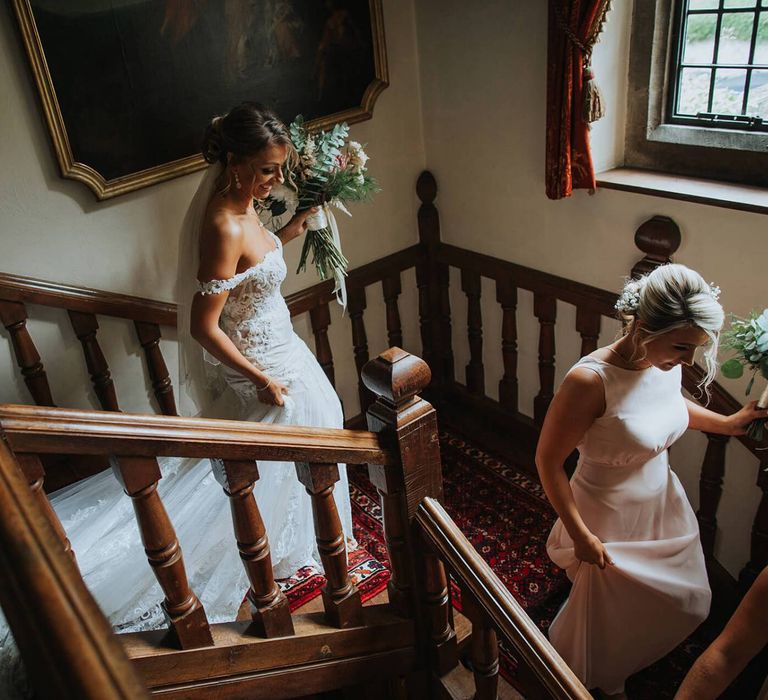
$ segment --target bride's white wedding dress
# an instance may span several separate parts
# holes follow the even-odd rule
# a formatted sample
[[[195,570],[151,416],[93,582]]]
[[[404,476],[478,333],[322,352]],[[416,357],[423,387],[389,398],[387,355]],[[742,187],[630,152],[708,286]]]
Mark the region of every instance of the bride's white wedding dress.
[[[198,287],[203,294],[229,293],[219,324],[245,357],[288,388],[284,407],[262,405],[257,398],[254,384],[221,364],[218,369],[240,400],[239,419],[274,424],[342,428],[343,416],[339,399],[313,354],[293,330],[288,309],[279,288],[287,273],[280,239],[271,233],[275,246],[259,263],[227,280],[214,280]],[[83,579],[112,624],[121,632],[157,628],[165,624],[159,604],[164,597],[145,557],[129,496],[125,495],[113,474],[108,470],[56,492],[50,499],[71,541]],[[162,475],[158,489],[179,538],[190,585],[200,599],[210,622],[233,620],[249,586],[236,545],[227,495],[214,479],[208,459],[159,458]],[[310,498],[298,480],[293,462],[260,462],[255,494],[269,537],[275,578],[286,578],[306,564],[321,568],[316,545]],[[352,538],[351,508],[345,468],[340,464],[340,478],[333,493],[347,540]],[[0,666],[7,677],[12,654],[6,628],[0,635]]]

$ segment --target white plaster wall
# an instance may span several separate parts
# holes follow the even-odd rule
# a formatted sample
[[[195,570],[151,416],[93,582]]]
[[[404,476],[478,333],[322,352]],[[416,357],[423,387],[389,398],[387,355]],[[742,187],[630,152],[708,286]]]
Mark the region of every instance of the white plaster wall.
[[[683,243],[676,258],[722,286],[725,309],[741,314],[766,302],[763,266],[768,252],[766,216],[616,191],[600,190],[593,196],[580,191],[568,200],[549,201],[544,194],[547,4],[543,2],[510,3],[505,0],[483,0],[470,5],[460,0],[422,0],[416,4],[427,163],[437,178],[443,239],[448,242],[606,289],[616,289],[640,255],[632,242],[635,229],[656,213],[672,217],[682,229]],[[615,3],[593,62],[610,114],[592,129],[593,152],[599,169],[622,163],[630,2]],[[738,444],[729,447],[729,467],[720,514],[721,533],[717,546],[718,559],[735,575],[748,557],[749,528],[757,506],[756,464]],[[538,383],[536,364],[536,325],[529,296],[521,294],[519,313],[521,409],[530,414]],[[674,448],[673,461],[695,507],[697,503],[697,477],[706,441],[699,435],[689,435]],[[497,327],[499,319],[491,288],[484,287],[486,387],[494,396],[501,366]],[[572,311],[560,304],[558,331],[558,380],[578,356],[578,335],[572,330]],[[466,303],[452,278],[457,373],[461,375],[467,357],[466,338],[459,326],[465,326]],[[734,395],[741,396],[743,385],[725,382]],[[616,329],[605,328],[600,341],[608,341]]]
[[[60,177],[25,54],[9,6],[4,6],[0,13],[0,118],[3,127],[0,142],[0,271],[165,300],[173,301],[179,225],[202,174],[196,173],[99,203],[84,185]],[[383,188],[372,204],[353,207],[353,218],[340,217],[345,252],[353,268],[417,242],[415,180],[425,165],[413,1],[385,3],[385,26],[391,86],[380,94],[372,120],[351,126],[352,138],[368,145],[371,171]],[[83,393],[82,387],[87,380],[79,348],[65,313],[31,308],[30,330],[44,358],[56,402],[66,406],[97,406],[91,392]],[[122,408],[140,412],[151,409],[144,382],[138,380],[143,370],[131,324],[101,319],[103,346],[117,384]],[[7,334],[0,334],[0,402],[28,401],[28,395],[11,360]],[[336,351],[337,376],[342,377],[352,358],[349,324],[334,308],[330,337]],[[370,293],[366,316],[372,354],[385,349],[383,304]],[[318,281],[313,271],[299,276],[290,273],[283,290],[288,294]],[[340,389],[348,414],[356,412],[356,390],[342,379]],[[176,377],[175,344],[172,337],[162,346],[172,377]],[[300,247],[295,242],[285,251],[289,272],[296,269]],[[404,277],[402,308],[413,308],[414,295]],[[308,319],[297,319],[297,329],[307,338]],[[411,347],[417,336],[406,327],[404,344]]]

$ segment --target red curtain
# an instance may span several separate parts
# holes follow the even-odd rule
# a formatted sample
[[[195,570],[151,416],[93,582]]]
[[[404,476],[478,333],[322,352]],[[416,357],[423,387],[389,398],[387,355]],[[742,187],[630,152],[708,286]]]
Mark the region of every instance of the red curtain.
[[[589,127],[584,114],[584,93],[585,81],[590,78],[589,60],[592,48],[601,30],[610,0],[549,0],[547,96],[546,171],[546,193],[549,198],[556,199],[571,196],[573,189],[588,189],[593,193],[596,185],[589,141]]]

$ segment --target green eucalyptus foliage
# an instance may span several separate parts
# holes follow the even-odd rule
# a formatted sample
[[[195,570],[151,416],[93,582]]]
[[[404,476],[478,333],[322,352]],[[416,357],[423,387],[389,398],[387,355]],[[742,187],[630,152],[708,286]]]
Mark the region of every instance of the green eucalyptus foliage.
[[[306,128],[303,116],[298,116],[289,126],[290,137],[299,156],[299,162],[293,170],[286,174],[286,182],[297,192],[297,212],[329,203],[345,206],[352,202],[369,201],[379,188],[374,179],[367,175],[364,164],[359,167],[349,167],[346,152],[350,127],[345,123],[337,124],[327,131],[311,132]],[[310,255],[321,279],[328,279],[338,270],[345,274],[349,262],[334,243],[329,227],[318,230],[308,230],[305,236],[297,272],[304,271]],[[268,206],[273,216],[278,214],[268,201]]]
[[[736,356],[721,364],[722,375],[733,380],[743,377],[745,369],[753,373],[746,388],[746,395],[750,395],[758,372],[763,378],[768,379],[768,307],[760,313],[753,311],[746,319],[732,316],[730,329],[722,334],[722,347],[733,351]],[[748,436],[757,441],[761,441],[764,433],[764,421],[760,420],[752,423],[749,428]]]

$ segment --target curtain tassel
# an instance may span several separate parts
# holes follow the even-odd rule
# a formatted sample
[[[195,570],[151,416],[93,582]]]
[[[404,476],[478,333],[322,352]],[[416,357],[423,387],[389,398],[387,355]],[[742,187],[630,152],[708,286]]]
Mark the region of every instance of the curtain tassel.
[[[591,66],[585,66],[583,73],[583,95],[584,99],[583,110],[583,117],[586,124],[588,125],[601,119],[605,114],[605,106],[602,94],[595,80]]]

